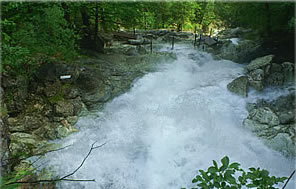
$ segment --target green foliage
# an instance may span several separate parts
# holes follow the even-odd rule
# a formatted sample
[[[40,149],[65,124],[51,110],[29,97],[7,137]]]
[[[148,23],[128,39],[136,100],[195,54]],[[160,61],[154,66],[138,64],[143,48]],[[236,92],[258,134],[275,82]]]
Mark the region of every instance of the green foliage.
[[[269,35],[275,33],[295,32],[293,25],[295,22],[294,14],[295,10],[295,4],[291,2],[250,2],[238,3],[240,2],[232,3],[227,3],[217,2],[214,11],[216,16],[219,20],[223,21],[224,26],[238,27],[238,26],[242,27],[251,28],[258,30],[262,35]]]
[[[65,60],[73,58],[76,54],[75,50],[76,46],[75,43],[76,37],[74,32],[68,27],[64,17],[64,13],[59,3],[36,3],[8,2],[6,3],[2,3],[2,20],[1,24],[2,32],[1,31],[2,43],[1,47],[2,55],[2,69],[13,74],[29,76],[40,63],[40,57],[47,56]]]
[[[192,180],[192,183],[196,183],[196,186],[203,189],[217,188],[220,189],[239,189],[243,187],[251,188],[264,189],[268,188],[269,189],[275,189],[274,185],[284,182],[288,178],[282,177],[269,176],[269,172],[263,169],[250,167],[247,172],[241,168],[239,163],[235,162],[230,164],[229,158],[226,156],[221,159],[221,166],[219,167],[216,161],[213,160],[213,165],[209,167],[206,171],[202,170],[199,170],[199,174]],[[194,189],[196,188],[191,188]]]
[[[19,188],[20,184],[8,184],[14,182],[19,181],[27,176],[31,175],[33,174],[32,169],[33,168],[20,168],[16,170],[9,174],[0,176],[0,188],[3,189],[14,189]]]

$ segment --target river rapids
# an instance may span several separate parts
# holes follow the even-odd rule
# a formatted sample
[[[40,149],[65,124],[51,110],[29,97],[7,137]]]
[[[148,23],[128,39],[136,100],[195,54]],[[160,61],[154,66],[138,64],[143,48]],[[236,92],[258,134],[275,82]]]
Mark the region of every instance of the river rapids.
[[[247,117],[248,113],[245,107],[247,102],[253,102],[260,98],[272,99],[283,94],[285,90],[269,90],[262,94],[252,91],[247,99],[231,93],[227,90],[227,84],[237,77],[243,74],[243,66],[226,60],[214,60],[210,54],[202,52],[185,45],[177,45],[173,51],[177,56],[177,61],[158,64],[155,72],[148,73],[134,82],[130,90],[107,103],[103,109],[87,116],[80,117],[76,126],[80,131],[62,140],[55,141],[63,146],[70,145],[72,146],[60,151],[48,153],[43,161],[48,167],[52,167],[55,173],[61,176],[66,175],[76,169],[89,151],[91,146],[95,141],[97,145],[107,142],[103,147],[93,150],[84,164],[71,178],[76,179],[95,179],[97,182],[62,182],[58,184],[58,188],[84,189],[179,189],[183,187],[193,187],[192,180],[197,174],[199,169],[206,169],[212,164],[212,160],[218,161],[227,154],[231,162],[240,162],[241,166],[246,169],[251,166],[266,169],[274,176],[289,176],[295,165],[295,160],[287,158],[269,148],[256,136],[242,126],[243,119]],[[167,47],[163,47],[161,51],[172,51]],[[293,184],[289,183],[288,188],[293,188]]]

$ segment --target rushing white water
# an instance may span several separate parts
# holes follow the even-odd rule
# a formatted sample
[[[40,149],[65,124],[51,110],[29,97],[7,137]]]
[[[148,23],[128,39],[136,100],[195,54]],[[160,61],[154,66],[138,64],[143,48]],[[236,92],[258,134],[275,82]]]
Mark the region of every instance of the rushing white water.
[[[257,138],[241,126],[242,121],[247,115],[245,105],[248,100],[228,92],[226,86],[231,80],[242,73],[243,66],[229,61],[214,61],[209,54],[196,51],[190,47],[176,45],[175,50],[178,59],[174,62],[159,66],[158,71],[146,75],[135,82],[131,90],[118,97],[106,105],[102,112],[97,112],[97,116],[92,116],[81,117],[77,125],[80,131],[58,142],[64,145],[73,144],[66,150],[50,153],[45,157],[49,167],[53,166],[58,175],[65,175],[73,171],[81,162],[88,152],[91,145],[95,140],[99,144],[107,142],[105,146],[94,150],[81,169],[71,178],[82,179],[96,179],[96,182],[62,182],[59,188],[114,189],[178,189],[182,187],[192,187],[191,181],[199,169],[206,169],[215,160],[219,161],[225,155],[229,156],[231,161],[240,162],[243,168],[253,166],[268,169],[273,175],[286,176],[290,174],[294,166],[294,161],[283,157],[278,153],[268,148]],[[294,187],[290,184],[290,188]]]

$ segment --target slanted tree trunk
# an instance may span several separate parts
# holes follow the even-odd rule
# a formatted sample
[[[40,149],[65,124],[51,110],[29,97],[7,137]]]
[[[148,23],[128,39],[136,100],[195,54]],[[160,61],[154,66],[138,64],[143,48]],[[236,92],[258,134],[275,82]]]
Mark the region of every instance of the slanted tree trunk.
[[[99,13],[98,8],[99,10],[98,2],[96,2],[95,5],[95,20],[94,35],[94,41],[97,42],[98,36],[98,26],[99,18],[98,11]],[[96,50],[97,48],[95,43],[95,45]]]

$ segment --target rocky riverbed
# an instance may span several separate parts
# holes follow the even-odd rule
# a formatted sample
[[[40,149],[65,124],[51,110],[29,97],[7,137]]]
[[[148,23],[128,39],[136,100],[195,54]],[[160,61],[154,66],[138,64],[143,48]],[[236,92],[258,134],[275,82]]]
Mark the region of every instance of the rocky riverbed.
[[[30,80],[21,76],[13,77],[8,74],[2,74],[1,93],[1,120],[0,124],[2,161],[1,162],[2,171],[10,170],[20,165],[21,160],[36,154],[41,154],[58,147],[51,144],[51,140],[63,138],[78,130],[75,125],[80,115],[86,114],[103,107],[105,103],[126,91],[132,86],[134,80],[153,70],[157,64],[163,61],[172,61],[176,59],[175,53],[157,52],[157,43],[153,44],[153,51],[151,55],[149,46],[134,44],[144,42],[151,38],[157,42],[171,42],[172,38],[177,42],[193,43],[194,37],[192,33],[178,33],[165,30],[163,31],[148,31],[140,35],[139,40],[126,41],[127,45],[115,42],[111,48],[106,49],[104,54],[93,53],[92,56],[84,57],[70,63],[52,60],[42,63]],[[216,58],[231,60],[235,62],[248,64],[245,68],[245,74],[240,76],[227,85],[228,90],[243,97],[247,97],[251,90],[263,91],[268,87],[288,85],[293,85],[295,67],[294,63],[286,61],[280,62],[273,54],[265,54],[261,56],[263,52],[258,52],[261,44],[259,39],[252,37],[257,34],[248,30],[235,29],[220,34],[220,40],[208,39],[204,41],[206,51],[213,53]],[[288,95],[279,97],[273,101],[263,100],[248,104],[247,109],[249,114],[243,121],[244,126],[266,141],[267,145],[287,156],[295,156],[295,91],[291,91]]]
[[[2,84],[1,91],[2,97],[1,118],[1,139],[3,159],[2,166],[5,170],[12,169],[20,163],[20,160],[31,156],[35,154],[41,154],[58,147],[50,145],[49,141],[65,137],[74,132],[78,131],[74,126],[80,114],[91,112],[94,108],[103,107],[103,104],[129,89],[135,79],[140,77],[147,72],[152,71],[156,64],[164,60],[175,60],[174,54],[161,52],[153,52],[153,54],[145,52],[129,55],[128,53],[129,49],[134,47],[126,45],[122,46],[106,50],[105,54],[95,54],[95,56],[82,58],[74,62],[68,63],[57,61],[49,61],[42,64],[36,71],[30,80],[20,76],[16,78],[6,74],[2,74]],[[64,76],[71,78],[66,79],[60,79]],[[8,161],[12,156],[13,160]]]

